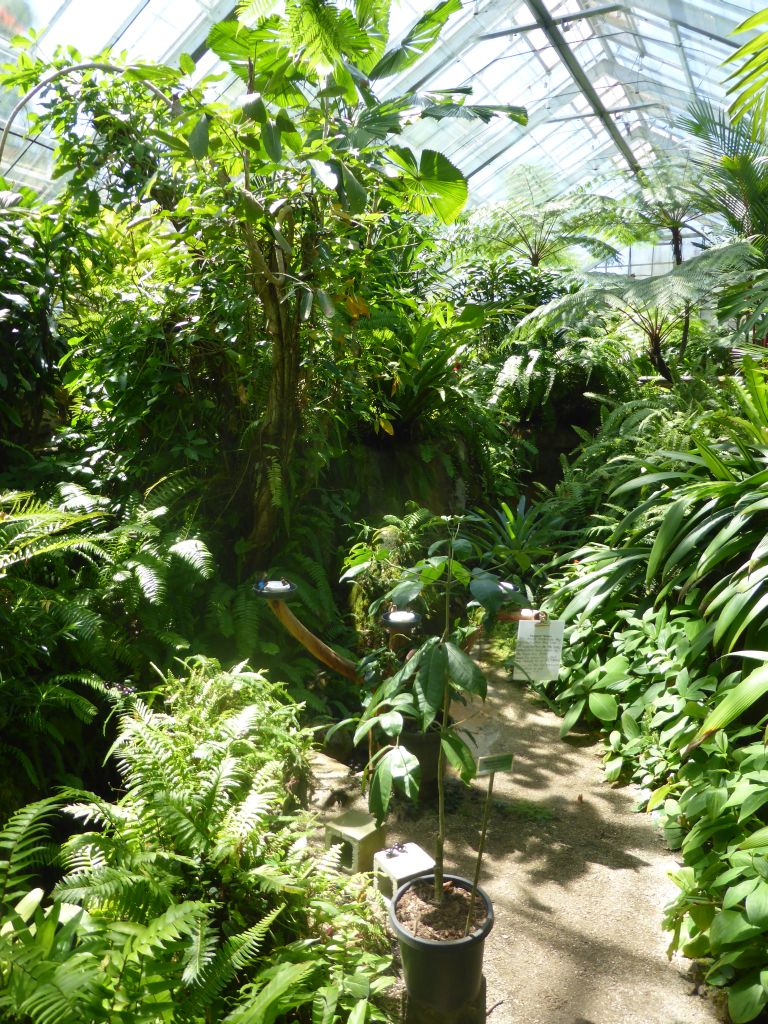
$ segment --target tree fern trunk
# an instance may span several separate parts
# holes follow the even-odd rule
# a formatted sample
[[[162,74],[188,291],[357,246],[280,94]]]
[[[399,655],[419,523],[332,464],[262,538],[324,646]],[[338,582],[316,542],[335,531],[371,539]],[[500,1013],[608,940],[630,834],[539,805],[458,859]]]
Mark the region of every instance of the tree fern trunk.
[[[650,361],[658,373],[671,383],[673,382],[672,374],[668,364],[664,358],[661,347],[661,337],[656,333],[649,336],[648,343],[648,353]]]
[[[686,351],[689,338],[690,327],[691,307],[691,303],[686,303],[684,315],[682,323],[682,328],[679,355],[680,360],[682,360]],[[683,261],[683,244],[682,231],[680,227],[676,226],[671,228],[673,253],[676,266],[680,266]]]

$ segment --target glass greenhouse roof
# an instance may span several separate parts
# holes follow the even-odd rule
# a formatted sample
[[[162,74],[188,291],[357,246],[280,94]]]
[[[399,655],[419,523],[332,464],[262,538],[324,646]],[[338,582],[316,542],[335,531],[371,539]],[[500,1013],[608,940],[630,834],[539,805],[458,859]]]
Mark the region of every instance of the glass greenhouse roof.
[[[437,46],[412,67],[386,82],[381,98],[409,89],[440,89],[471,85],[474,103],[525,105],[530,122],[524,128],[498,116],[486,125],[464,120],[418,122],[407,131],[410,146],[443,150],[469,179],[473,203],[500,198],[512,167],[533,164],[551,169],[563,190],[597,174],[649,166],[666,154],[685,151],[685,135],[676,122],[693,98],[724,104],[722,61],[738,46],[731,36],[734,26],[765,6],[768,0],[640,0],[632,3],[577,0],[465,0],[464,7],[450,19]],[[204,44],[212,24],[233,14],[236,0],[0,0],[0,62],[10,58],[9,37],[33,27],[39,30],[38,51],[49,57],[58,44],[71,44],[88,56],[110,47],[134,59],[176,62],[184,51],[196,57],[200,75],[215,69],[217,61]],[[48,185],[53,142],[43,137],[27,139],[25,118],[16,120],[1,174],[44,191]],[[398,39],[435,0],[393,0],[391,34]],[[0,128],[13,104],[12,96],[0,96]]]

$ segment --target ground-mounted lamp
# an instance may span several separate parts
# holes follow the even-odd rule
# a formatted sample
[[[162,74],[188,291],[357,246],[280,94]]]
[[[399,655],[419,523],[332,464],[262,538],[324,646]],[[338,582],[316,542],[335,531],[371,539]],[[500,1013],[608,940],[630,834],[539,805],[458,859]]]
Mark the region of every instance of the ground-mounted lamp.
[[[278,580],[259,580],[252,590],[257,596],[266,600],[270,609],[286,630],[316,659],[341,675],[355,682],[361,682],[355,663],[334,651],[307,628],[288,607],[287,602],[298,596],[298,587],[285,578]]]
[[[393,608],[383,614],[380,621],[389,634],[389,650],[396,651],[403,647],[412,639],[413,635],[422,621],[422,617],[419,613],[408,610],[401,610]]]
[[[258,596],[274,600],[288,601],[293,599],[298,594],[298,589],[296,585],[283,578],[279,580],[260,580],[254,587],[254,592]]]

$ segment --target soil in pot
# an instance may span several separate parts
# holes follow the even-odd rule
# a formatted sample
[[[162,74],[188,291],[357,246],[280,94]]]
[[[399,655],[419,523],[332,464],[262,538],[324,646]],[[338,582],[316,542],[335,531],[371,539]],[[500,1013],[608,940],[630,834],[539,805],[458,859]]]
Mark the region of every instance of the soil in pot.
[[[466,922],[471,896],[470,890],[453,885],[450,881],[445,882],[443,900],[439,905],[435,902],[434,887],[431,881],[416,882],[397,901],[396,914],[399,923],[414,936],[435,941],[455,940],[464,937]],[[476,897],[469,934],[481,928],[488,918],[482,898]]]

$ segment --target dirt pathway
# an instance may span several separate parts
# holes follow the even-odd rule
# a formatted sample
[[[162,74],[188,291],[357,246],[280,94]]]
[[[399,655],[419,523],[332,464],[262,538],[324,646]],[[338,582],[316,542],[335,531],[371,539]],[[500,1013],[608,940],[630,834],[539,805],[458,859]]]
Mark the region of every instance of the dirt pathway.
[[[488,703],[462,709],[481,753],[514,751],[516,764],[512,775],[498,775],[482,883],[494,902],[496,922],[486,946],[487,1006],[492,1024],[711,1024],[719,1018],[711,1004],[696,995],[694,984],[685,976],[687,962],[666,960],[667,935],[661,931],[661,912],[677,891],[666,875],[677,865],[656,834],[650,818],[632,811],[637,795],[630,789],[614,789],[602,782],[599,741],[581,738],[565,743],[558,738],[559,719],[501,670],[490,670]],[[445,867],[471,878],[484,780],[468,791],[456,781],[449,785],[450,825]],[[389,830],[390,839],[415,840],[430,851],[436,823],[434,810],[405,810]]]

